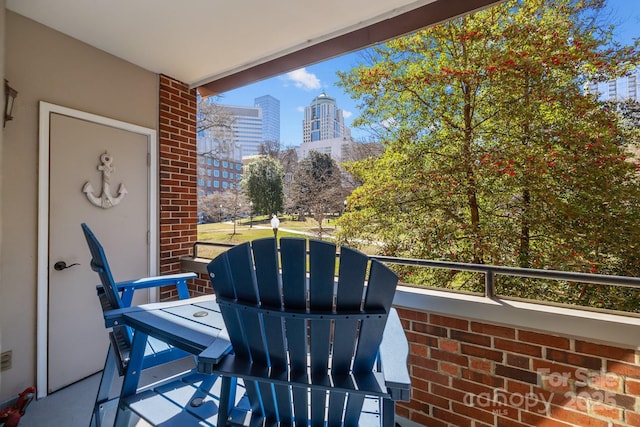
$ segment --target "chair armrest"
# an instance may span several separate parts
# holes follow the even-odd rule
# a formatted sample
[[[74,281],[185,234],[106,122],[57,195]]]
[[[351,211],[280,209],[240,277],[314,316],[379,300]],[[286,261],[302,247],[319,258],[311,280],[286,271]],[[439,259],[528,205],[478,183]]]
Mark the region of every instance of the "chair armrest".
[[[132,286],[138,289],[169,285],[197,277],[197,274],[190,272],[186,273],[182,273],[166,275],[147,277],[135,280],[119,282],[116,284],[118,288]]]
[[[407,361],[409,348],[407,338],[396,310],[392,308],[388,316],[379,352],[379,359],[382,371],[384,375],[385,384],[389,389],[393,400],[409,401],[411,384],[410,377],[407,365]]]
[[[168,275],[148,277],[134,280],[120,282],[116,283],[117,290],[122,293],[121,299],[125,307],[130,307],[135,290],[174,285],[177,287],[178,295],[179,299],[184,299],[189,298],[188,288],[186,282],[188,279],[192,279],[198,277],[195,273],[190,272],[188,273],[181,273]],[[103,286],[98,284],[96,288],[99,295],[103,292]]]

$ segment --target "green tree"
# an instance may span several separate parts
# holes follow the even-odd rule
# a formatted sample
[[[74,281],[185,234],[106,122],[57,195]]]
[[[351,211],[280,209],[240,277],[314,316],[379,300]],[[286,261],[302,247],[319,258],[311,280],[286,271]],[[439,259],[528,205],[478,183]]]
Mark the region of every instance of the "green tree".
[[[294,174],[291,189],[292,205],[301,213],[309,212],[318,224],[318,235],[322,239],[323,229],[323,222],[327,213],[340,212],[344,199],[344,192],[341,185],[341,172],[335,161],[327,154],[311,151],[307,157],[300,161]]]
[[[284,202],[283,187],[283,172],[280,163],[272,157],[261,157],[247,165],[241,183],[241,187],[246,195],[253,204],[253,211],[258,214],[264,214],[268,215],[277,213],[282,211]]]
[[[611,30],[598,27],[598,17],[605,0],[515,0],[397,39],[373,50],[371,62],[340,74],[341,84],[360,103],[362,114],[355,123],[379,128],[387,147],[383,157],[350,165],[350,171],[365,183],[349,197],[349,213],[341,218],[342,239],[356,243],[358,238],[381,242],[384,254],[468,262],[624,274],[640,274],[640,259],[637,254],[640,230],[633,225],[640,212],[637,171],[620,139],[625,132],[618,115],[581,90],[588,81],[612,79],[627,72],[638,57],[634,49],[611,43]],[[443,273],[434,282],[462,283],[458,274]],[[524,297],[531,289],[523,288],[512,291]]]
[[[640,129],[640,102],[629,98],[625,100],[612,103],[611,107],[616,109],[621,115],[622,126],[626,127],[631,133],[629,136],[637,141],[637,134]],[[627,143],[631,143],[628,140]]]

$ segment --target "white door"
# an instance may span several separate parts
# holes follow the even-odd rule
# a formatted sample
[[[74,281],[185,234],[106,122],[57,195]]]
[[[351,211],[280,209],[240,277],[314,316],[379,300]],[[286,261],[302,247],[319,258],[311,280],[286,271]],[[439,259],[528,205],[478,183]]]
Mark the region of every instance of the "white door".
[[[99,282],[97,274],[90,269],[90,255],[80,227],[81,222],[86,222],[100,240],[106,252],[115,281],[121,281],[150,275],[150,251],[149,247],[150,217],[156,214],[150,206],[149,160],[150,136],[108,124],[51,112],[49,116],[48,264],[47,269],[47,371],[46,386],[48,394],[86,377],[102,369],[108,348],[108,335],[105,329],[95,287]],[[149,302],[148,294],[138,296],[136,303]],[[102,192],[111,194],[112,201],[103,202]]]

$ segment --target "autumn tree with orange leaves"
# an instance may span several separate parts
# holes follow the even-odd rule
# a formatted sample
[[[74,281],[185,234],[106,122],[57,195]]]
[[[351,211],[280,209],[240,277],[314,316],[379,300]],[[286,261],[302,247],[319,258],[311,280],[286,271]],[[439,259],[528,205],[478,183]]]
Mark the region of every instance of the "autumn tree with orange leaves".
[[[355,123],[377,128],[386,143],[384,156],[350,164],[348,170],[365,183],[348,198],[349,212],[341,218],[341,240],[355,245],[365,240],[380,242],[383,254],[419,258],[624,275],[640,275],[640,195],[637,170],[618,114],[583,89],[590,80],[606,81],[626,74],[639,59],[635,47],[613,43],[610,28],[600,25],[605,0],[513,0],[392,41],[371,50],[369,60],[348,72],[339,73],[342,87],[359,101],[362,113]],[[444,272],[423,280],[427,283],[475,290],[479,282],[459,273]],[[550,290],[560,301],[592,300],[590,287],[569,286]],[[515,284],[503,281],[503,291],[522,297],[539,294],[522,280]]]

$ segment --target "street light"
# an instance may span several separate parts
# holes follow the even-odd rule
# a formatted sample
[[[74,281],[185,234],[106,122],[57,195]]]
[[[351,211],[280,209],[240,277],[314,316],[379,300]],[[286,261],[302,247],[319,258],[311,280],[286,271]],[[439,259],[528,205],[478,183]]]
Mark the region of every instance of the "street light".
[[[236,204],[238,205],[234,208],[233,219],[233,235],[237,234],[236,233],[237,214],[241,207],[241,204]]]
[[[252,224],[253,210],[253,203],[254,202],[250,201],[250,228],[252,228]]]
[[[222,207],[224,206],[220,205],[219,208],[220,209],[219,212],[219,221],[221,224],[222,220]]]
[[[280,222],[276,215],[274,213],[271,220],[271,224],[274,234],[274,236],[277,240],[277,235],[278,229]]]

